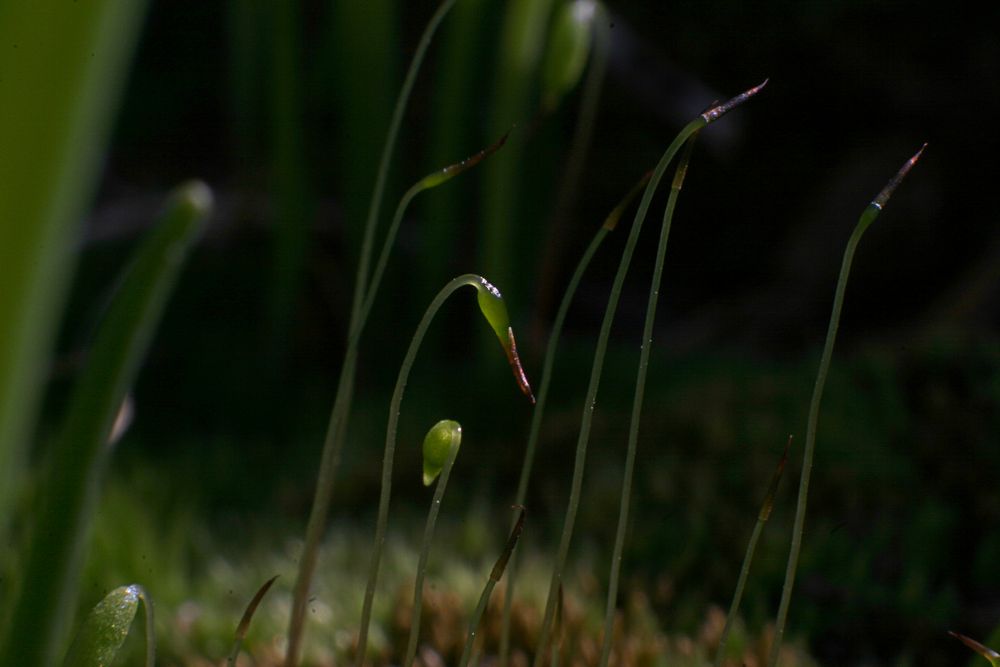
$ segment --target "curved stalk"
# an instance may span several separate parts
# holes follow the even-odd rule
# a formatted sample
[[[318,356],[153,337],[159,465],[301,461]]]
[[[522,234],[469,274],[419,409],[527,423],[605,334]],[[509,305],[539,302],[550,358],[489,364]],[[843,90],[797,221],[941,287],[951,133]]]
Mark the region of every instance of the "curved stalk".
[[[495,332],[509,360],[517,382],[522,391],[534,401],[518,357],[512,330],[509,325],[506,308],[499,290],[482,277],[474,274],[464,274],[452,280],[435,296],[418,325],[400,368],[390,405],[386,434],[379,504],[375,536],[363,606],[357,649],[356,666],[362,667],[365,655],[373,601],[385,539],[391,490],[392,472],[401,403],[416,354],[435,315],[451,294],[463,286],[471,286],[477,290],[477,300],[481,311]]]
[[[615,542],[612,556],[599,667],[607,667],[612,641],[612,630],[617,597],[624,542],[629,513],[639,429],[657,305],[665,255],[677,199],[682,188],[698,132],[694,132],[686,142],[684,151],[678,163],[663,217],[661,232],[649,292],[630,423],[626,457]]]
[[[826,338],[810,403],[798,497],[791,544],[774,636],[768,662],[768,667],[776,667],[778,660],[800,552],[806,511],[820,405],[838,328],[845,291],[855,251],[862,235],[880,213],[895,190],[926,148],[926,144],[908,160],[862,213],[847,243],[836,287]]]
[[[755,95],[766,85],[766,81],[727,102],[704,113],[684,127],[667,149],[657,165],[641,199],[611,290],[608,304],[599,334],[579,431],[569,501],[557,553],[533,666],[541,667],[545,657],[544,648],[548,641],[557,594],[572,535],[579,504],[587,445],[611,327],[624,281],[643,223],[654,193],[669,163],[689,137],[739,104]]]

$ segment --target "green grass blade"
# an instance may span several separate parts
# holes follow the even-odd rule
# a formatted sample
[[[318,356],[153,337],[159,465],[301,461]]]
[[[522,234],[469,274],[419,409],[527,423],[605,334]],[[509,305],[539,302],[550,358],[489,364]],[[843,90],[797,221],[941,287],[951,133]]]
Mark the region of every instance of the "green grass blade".
[[[90,349],[89,356],[71,397],[65,424],[51,452],[51,464],[45,472],[39,507],[33,519],[23,573],[0,664],[29,666],[50,664],[53,652],[62,646],[66,622],[75,604],[78,579],[91,517],[98,501],[101,479],[110,455],[108,443],[114,420],[141,364],[185,258],[211,208],[211,191],[199,181],[181,186],[170,199],[162,219],[138,249],[124,274]]]
[[[638,438],[650,352],[652,345],[653,330],[666,250],[677,200],[681,191],[698,133],[694,132],[686,142],[684,151],[678,162],[664,214],[649,292],[629,430],[626,457],[615,542],[612,556],[599,667],[606,667],[610,656],[614,615],[616,607],[620,572],[626,529],[628,522]]]
[[[155,645],[151,631],[153,624],[153,610],[151,601],[140,585],[122,586],[112,591],[94,607],[78,633],[63,663],[63,667],[104,667],[111,664],[126,638],[138,609],[139,601],[143,601],[145,606],[147,643],[146,667],[153,667],[155,658]]]
[[[820,406],[838,329],[845,291],[856,248],[863,234],[880,213],[897,187],[923,153],[926,143],[914,156],[910,158],[866,208],[860,217],[847,243],[837,281],[827,333],[810,403],[795,519],[785,579],[768,663],[768,667],[776,667],[778,660],[787,618],[802,541]]]
[[[58,317],[75,261],[77,226],[99,174],[99,159],[111,125],[146,3],[142,0],[33,0],[29,2],[0,2],[0,44],[6,45],[0,61],[0,237],[0,389],[0,537],[5,536],[16,490],[20,483]]]

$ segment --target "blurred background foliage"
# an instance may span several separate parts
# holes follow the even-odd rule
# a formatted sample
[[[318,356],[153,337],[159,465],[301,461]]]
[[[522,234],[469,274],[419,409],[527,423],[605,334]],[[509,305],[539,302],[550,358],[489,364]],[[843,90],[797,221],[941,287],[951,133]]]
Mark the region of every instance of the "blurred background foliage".
[[[332,512],[339,531],[369,530],[390,385],[417,318],[438,288],[457,273],[479,271],[504,290],[529,375],[537,371],[553,306],[592,232],[683,123],[709,104],[771,77],[766,93],[704,133],[681,200],[668,257],[639,454],[641,463],[625,569],[629,590],[647,590],[655,622],[672,631],[695,633],[710,604],[726,604],[761,495],[788,433],[803,436],[808,397],[843,244],[861,208],[924,140],[929,150],[858,250],[821,420],[810,515],[791,626],[823,664],[956,664],[968,655],[945,630],[986,638],[1000,621],[1000,237],[995,196],[1000,9],[926,2],[610,2],[606,75],[579,180],[563,183],[584,93],[578,85],[551,111],[541,112],[539,73],[556,1],[458,0],[419,77],[389,181],[382,222],[405,187],[426,173],[470,155],[513,128],[507,146],[478,169],[422,197],[405,223],[362,347],[358,394]],[[215,187],[218,209],[178,288],[134,393],[137,418],[119,447],[88,581],[94,591],[140,580],[157,600],[233,598],[236,610],[273,571],[261,572],[240,591],[212,589],[206,564],[221,554],[237,563],[252,551],[280,552],[303,531],[344,339],[356,256],[382,142],[402,74],[435,3],[391,0],[172,2],[151,2],[84,239],[52,369],[46,414],[59,415],[75,359],[111,280],[171,184],[196,174]],[[479,353],[487,334],[460,306],[450,307],[416,365],[403,415],[398,469],[415,471],[397,489],[397,505],[423,507],[418,444],[426,426],[445,416],[462,421],[471,455],[457,463],[449,520],[496,521],[511,501],[530,414],[495,353]],[[582,284],[559,360],[524,540],[528,549],[550,548],[568,488],[569,460],[595,333],[625,234],[613,235]],[[600,580],[612,539],[652,240],[642,240],[618,316],[595,424],[579,548]],[[749,627],[760,629],[775,612],[795,498],[787,481],[761,547],[744,609]],[[294,555],[279,565],[290,584]]]

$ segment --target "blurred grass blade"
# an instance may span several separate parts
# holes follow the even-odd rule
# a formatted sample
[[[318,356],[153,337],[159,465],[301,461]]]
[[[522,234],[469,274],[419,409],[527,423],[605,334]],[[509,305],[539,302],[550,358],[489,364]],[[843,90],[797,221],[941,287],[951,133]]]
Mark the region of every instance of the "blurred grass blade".
[[[256,610],[263,598],[277,579],[279,575],[275,575],[264,583],[258,590],[247,606],[236,630],[233,647],[227,661],[228,667],[235,667],[237,659],[251,622]]]
[[[520,537],[523,530],[526,509],[522,506],[514,506],[519,510],[519,514],[502,552],[492,569],[488,580],[484,587],[470,622],[469,629],[464,649],[458,667],[467,667],[481,622],[493,590],[503,574]]]
[[[155,660],[155,639],[152,634],[153,622],[153,609],[150,599],[140,585],[122,586],[112,591],[95,606],[78,632],[73,644],[63,663],[64,667],[105,667],[113,662],[117,653],[126,639],[137,611],[140,599],[144,602],[146,613],[146,667],[153,667]]]
[[[0,538],[4,540],[46,374],[46,361],[73,265],[78,223],[100,172],[99,161],[113,117],[146,4],[144,0],[36,0],[0,2],[0,42],[5,48],[0,60],[0,311]]]
[[[988,660],[994,667],[1000,667],[1000,653],[964,635],[948,630],[948,634],[960,641],[972,650]]]
[[[837,282],[825,341],[810,402],[795,518],[785,578],[767,667],[776,667],[783,637],[800,553],[806,512],[820,406],[838,329],[842,306],[853,259],[858,243],[866,230],[878,216],[895,190],[912,168],[926,147],[925,143],[898,171],[895,175],[863,211],[846,245]]]
[[[136,252],[122,276],[121,281],[95,336],[84,368],[71,397],[65,423],[51,451],[51,465],[44,472],[44,484],[39,507],[33,519],[25,565],[0,664],[29,666],[50,664],[53,652],[63,645],[66,622],[75,605],[77,585],[91,518],[99,496],[101,479],[109,458],[108,442],[116,416],[142,362],[184,260],[210,210],[212,198],[209,188],[198,181],[182,185],[171,197],[162,218]]]
[[[295,307],[303,277],[314,198],[310,191],[302,101],[302,30],[300,16],[300,3],[282,0],[268,2],[271,20],[267,32],[270,42],[270,73],[267,89],[269,108],[270,160],[269,189],[274,203],[272,215],[273,256],[267,297],[270,361],[273,370],[280,371],[289,348],[289,330],[294,319]]]
[[[530,159],[526,159],[525,146],[526,132],[521,134],[506,151],[484,169],[482,181],[482,229],[479,255],[482,271],[504,285],[510,296],[516,303],[527,303],[528,276],[523,270],[525,244],[518,244],[523,230],[523,185]],[[511,0],[503,4],[504,13],[490,109],[489,133],[494,137],[515,124],[524,122],[532,113],[543,53],[554,0]]]

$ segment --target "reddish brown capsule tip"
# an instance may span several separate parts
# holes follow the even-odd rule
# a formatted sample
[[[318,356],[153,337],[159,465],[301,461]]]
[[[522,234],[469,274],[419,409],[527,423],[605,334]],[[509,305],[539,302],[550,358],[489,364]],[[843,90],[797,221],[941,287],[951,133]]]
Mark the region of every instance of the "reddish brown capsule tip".
[[[700,115],[707,125],[712,123],[733,109],[759,93],[768,83],[770,79],[765,79],[762,83],[742,93],[722,104],[714,107]]]
[[[536,402],[527,378],[519,357],[513,332],[511,327],[508,327],[508,337],[509,345],[504,348],[517,383],[522,392],[531,402],[533,406]]]
[[[926,141],[919,150],[908,160],[904,163],[897,173],[886,185],[876,198],[872,201],[872,205],[881,210],[885,205],[896,189],[919,159],[927,146]]]
[[[965,644],[969,648],[978,653],[995,665],[997,664],[997,659],[1000,659],[1000,653],[999,653],[964,635],[952,631],[948,631],[949,635]]]

